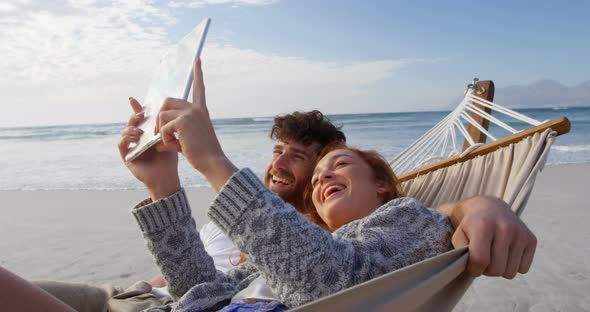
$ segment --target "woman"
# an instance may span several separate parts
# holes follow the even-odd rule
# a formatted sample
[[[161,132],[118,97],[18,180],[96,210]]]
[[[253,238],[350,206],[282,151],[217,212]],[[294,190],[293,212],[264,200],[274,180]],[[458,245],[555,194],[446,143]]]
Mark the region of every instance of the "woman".
[[[204,250],[195,227],[186,198],[182,190],[161,201],[140,203],[133,211],[151,250],[168,283],[170,293],[177,302],[175,308],[184,311],[219,309],[229,304],[232,298],[262,277],[272,291],[271,298],[265,297],[265,301],[279,301],[290,307],[295,307],[443,252],[450,248],[451,227],[446,216],[424,207],[412,198],[395,198],[399,193],[399,186],[387,163],[375,153],[361,151],[338,145],[326,151],[316,167],[313,177],[311,197],[319,217],[331,233],[310,222],[264,186],[257,176],[247,169],[237,171],[226,181],[208,212],[209,216],[247,256],[247,262],[225,274],[215,271],[212,260]]]

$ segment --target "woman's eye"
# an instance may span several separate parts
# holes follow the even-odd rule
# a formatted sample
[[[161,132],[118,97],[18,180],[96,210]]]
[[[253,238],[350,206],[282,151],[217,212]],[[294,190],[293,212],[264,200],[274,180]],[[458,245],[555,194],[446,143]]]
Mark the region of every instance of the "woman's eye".
[[[339,168],[344,166],[348,164],[345,162],[338,162],[335,164],[335,168]]]
[[[311,183],[314,188],[317,184],[318,180],[317,178],[316,178],[314,179],[312,179]]]

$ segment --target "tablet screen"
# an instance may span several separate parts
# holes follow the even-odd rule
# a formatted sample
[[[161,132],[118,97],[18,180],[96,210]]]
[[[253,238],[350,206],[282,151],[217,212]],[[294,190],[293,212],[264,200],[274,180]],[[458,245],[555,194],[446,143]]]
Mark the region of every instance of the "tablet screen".
[[[179,43],[172,47],[162,58],[159,65],[154,73],[146,96],[142,104],[145,114],[145,118],[139,126],[144,132],[137,144],[129,149],[126,159],[128,161],[132,160],[161,140],[160,135],[154,133],[157,115],[166,97],[181,98],[187,101],[192,84],[192,70],[194,62],[199,58],[203,46],[210,22],[209,17],[200,23],[188,34],[181,39]]]

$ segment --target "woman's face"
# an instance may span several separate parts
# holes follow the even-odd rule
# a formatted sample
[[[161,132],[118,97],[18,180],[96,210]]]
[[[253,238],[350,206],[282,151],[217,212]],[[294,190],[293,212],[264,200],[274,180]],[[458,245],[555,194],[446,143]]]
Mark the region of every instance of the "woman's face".
[[[383,183],[376,180],[372,169],[359,155],[349,149],[340,149],[329,152],[316,165],[312,178],[312,184],[313,190],[312,199],[318,214],[331,230],[335,230],[341,226],[355,220],[368,216],[383,204],[383,195],[388,189]]]

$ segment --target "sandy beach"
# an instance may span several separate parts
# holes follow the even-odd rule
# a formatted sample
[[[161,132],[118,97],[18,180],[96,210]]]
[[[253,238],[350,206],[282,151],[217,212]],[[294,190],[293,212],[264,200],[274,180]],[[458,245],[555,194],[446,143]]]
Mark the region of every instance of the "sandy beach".
[[[2,200],[0,224],[0,265],[28,279],[46,279],[127,286],[135,281],[148,279],[158,273],[129,210],[146,196],[146,191],[0,191]],[[590,228],[587,224],[590,217],[590,212],[584,199],[590,174],[590,164],[547,166],[538,178],[523,218],[540,240],[531,271],[510,281],[498,278],[478,278],[457,307],[456,311],[590,311],[590,269],[587,264],[590,257]],[[215,195],[209,188],[195,188],[188,190],[194,216],[199,227],[207,221],[205,210]]]

